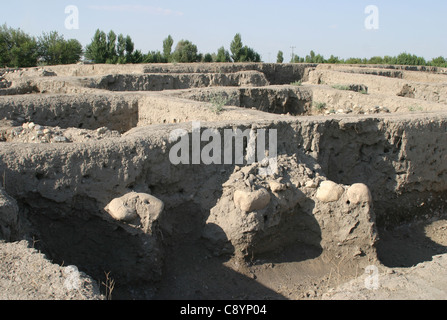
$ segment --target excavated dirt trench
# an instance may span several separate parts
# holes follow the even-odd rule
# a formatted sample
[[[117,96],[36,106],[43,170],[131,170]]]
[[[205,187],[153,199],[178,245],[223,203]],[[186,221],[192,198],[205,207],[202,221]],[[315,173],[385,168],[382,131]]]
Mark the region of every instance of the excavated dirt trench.
[[[289,67],[250,65],[204,72],[203,67],[185,66],[186,70],[155,70],[153,66],[145,66],[143,75],[119,74],[120,70],[112,76],[98,76],[86,66],[52,69],[67,78],[76,73],[71,83],[46,93],[0,97],[0,118],[4,118],[0,139],[0,169],[5,190],[20,204],[18,222],[7,225],[11,240],[29,239],[55,263],[77,266],[100,282],[108,271],[116,281],[114,298],[189,299],[318,299],[327,289],[355,276],[370,264],[405,267],[429,260],[433,255],[447,252],[447,248],[430,240],[420,225],[406,228],[404,234],[412,233],[413,237],[405,241],[395,227],[419,220],[423,226],[445,218],[447,201],[447,116],[444,104],[417,100],[427,109],[396,113],[396,106],[412,106],[411,98],[374,96],[312,84],[316,71],[320,79],[334,79],[333,71],[313,70],[317,66]],[[277,130],[279,168],[273,177],[263,178],[256,174],[257,164],[198,164],[172,165],[169,155],[175,143],[170,137],[173,130],[182,129],[193,139],[191,123],[201,121],[202,130],[213,129],[223,137],[227,128]],[[143,219],[129,223],[113,219],[105,209],[107,203],[130,192],[150,194],[164,202],[164,210],[148,231],[142,228]],[[271,195],[270,204],[257,215],[247,215],[252,220],[234,221],[233,193],[238,190],[258,190],[265,187]],[[43,142],[30,122],[49,130],[66,136],[65,143],[23,143],[24,136],[36,135],[37,142]],[[323,200],[317,195],[324,181],[332,181],[345,191],[336,201]],[[369,187],[371,199],[354,203],[347,193],[355,183]],[[215,112],[211,97],[221,96],[225,101],[222,111]],[[405,71],[385,72],[378,74],[387,78],[405,79]],[[393,100],[386,112],[373,107]],[[288,85],[299,79],[311,81],[300,86]],[[315,108],[315,103],[325,100],[325,108]],[[99,133],[105,127],[116,134]],[[357,100],[366,105],[348,105]],[[201,150],[208,144],[206,140],[201,142]],[[76,131],[68,137],[66,130]],[[369,76],[375,72],[364,71]]]

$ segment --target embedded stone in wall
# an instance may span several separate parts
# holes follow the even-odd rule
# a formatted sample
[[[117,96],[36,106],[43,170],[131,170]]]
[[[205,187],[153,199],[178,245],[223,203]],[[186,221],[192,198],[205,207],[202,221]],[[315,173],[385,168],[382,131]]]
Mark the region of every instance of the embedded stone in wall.
[[[338,201],[341,197],[345,191],[343,187],[331,181],[327,180],[322,182],[321,183],[316,194],[316,198],[321,201],[324,202],[331,202]]]
[[[104,209],[116,220],[137,225],[143,228],[146,233],[152,233],[152,227],[154,222],[158,220],[164,209],[164,203],[160,200],[153,196],[148,194],[142,193],[131,192],[119,198],[113,199]]]
[[[234,193],[234,200],[236,207],[240,208],[243,212],[251,212],[264,209],[269,203],[271,198],[269,193],[266,189],[262,188],[258,190],[253,192],[242,191],[238,190]]]
[[[348,188],[347,192],[347,196],[348,200],[351,204],[356,204],[367,203],[372,204],[373,201],[371,193],[368,187],[364,184],[358,183],[359,184],[354,184]]]

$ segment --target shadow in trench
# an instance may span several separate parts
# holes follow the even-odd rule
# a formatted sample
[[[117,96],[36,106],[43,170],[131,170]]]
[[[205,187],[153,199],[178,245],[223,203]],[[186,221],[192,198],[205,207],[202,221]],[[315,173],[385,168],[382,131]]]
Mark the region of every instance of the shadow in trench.
[[[49,202],[41,201],[38,208],[32,208],[25,203],[21,204],[22,214],[26,215],[33,227],[33,235],[36,240],[36,248],[40,250],[53,262],[64,266],[75,265],[99,283],[103,294],[105,293],[106,273],[115,281],[115,287],[112,293],[112,300],[242,300],[248,299],[265,300],[285,300],[285,297],[266,287],[243,273],[246,267],[243,263],[234,266],[231,261],[231,254],[217,257],[212,254],[201,236],[204,223],[202,211],[192,203],[185,203],[179,208],[168,210],[164,215],[164,224],[169,223],[172,231],[162,229],[162,250],[158,253],[154,237],[140,233],[130,234],[120,226],[109,222],[94,214],[95,203],[84,199],[76,201],[77,209],[68,209]],[[156,263],[157,258],[164,263]]]
[[[30,238],[35,239],[35,248],[44,253],[51,262],[64,266],[74,265],[98,282],[101,292],[105,294],[107,279],[115,280],[115,287],[112,293],[112,299],[123,299],[129,297],[128,288],[132,288],[136,284],[152,285],[150,279],[157,279],[160,275],[161,270],[159,262],[160,254],[156,238],[150,235],[139,232],[130,233],[119,224],[112,223],[102,218],[94,200],[83,198],[75,199],[71,208],[63,204],[59,204],[30,195],[27,200],[20,203],[22,217],[27,220],[30,228],[27,233]]]
[[[391,228],[381,227],[379,230],[380,238],[377,244],[377,251],[379,260],[386,266],[391,268],[406,267],[411,267],[423,262],[431,261],[433,256],[447,253],[447,247],[441,244],[436,242],[427,235],[427,229],[434,222],[430,221],[403,225]]]
[[[285,297],[259,283],[245,274],[246,268],[245,262],[231,260],[234,251],[234,247],[228,248],[227,254],[219,256],[214,256],[206,239],[202,238],[202,230],[205,225],[206,213],[202,212],[194,202],[188,202],[179,207],[168,210],[164,215],[163,225],[169,225],[172,229],[171,235],[165,238],[165,260],[162,280],[157,284],[158,290],[154,299],[159,300],[243,300],[247,299],[254,300],[285,300]],[[216,224],[215,228],[219,228]]]
[[[388,267],[410,267],[425,261],[430,261],[434,255],[446,253],[447,248],[431,240],[424,231],[429,223],[420,223],[410,222],[428,215],[432,217],[432,212],[444,207],[444,201],[440,202],[437,208],[434,202],[432,207],[418,207],[420,203],[432,198],[445,199],[445,195],[428,192],[422,193],[413,189],[411,181],[415,181],[420,177],[424,179],[426,166],[418,165],[417,154],[421,148],[412,149],[411,144],[404,141],[418,141],[421,135],[426,135],[429,142],[444,132],[415,129],[399,127],[393,131],[382,125],[381,119],[365,119],[361,121],[328,122],[324,129],[319,143],[320,147],[319,162],[328,179],[342,184],[349,185],[356,183],[364,183],[369,187],[374,199],[374,208],[379,239],[376,246],[379,260]],[[405,173],[405,161],[414,161],[412,175],[406,191],[403,195],[396,194],[398,176]],[[438,159],[434,152],[429,161]],[[401,172],[395,168],[403,168]],[[402,160],[402,155],[407,156]]]

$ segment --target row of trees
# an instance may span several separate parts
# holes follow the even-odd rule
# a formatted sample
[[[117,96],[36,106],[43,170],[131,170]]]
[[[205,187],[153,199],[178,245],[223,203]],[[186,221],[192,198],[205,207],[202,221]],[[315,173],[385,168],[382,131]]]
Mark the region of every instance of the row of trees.
[[[203,62],[261,62],[261,56],[253,49],[243,44],[241,34],[237,33],[230,44],[230,51],[226,50],[224,46],[220,47],[216,53],[199,53],[197,46],[188,40],[179,40],[174,49],[174,39],[169,35],[163,42],[163,51],[150,51],[146,54],[139,50],[135,50],[135,45],[131,37],[111,31],[107,34],[99,29],[95,32],[91,42],[84,49],[79,41],[75,39],[66,40],[55,31],[48,33],[44,33],[38,37],[33,37],[18,29],[9,28],[4,24],[0,29],[0,67],[32,67],[41,64],[52,65],[77,63],[83,57],[96,63],[120,64],[133,63],[169,63],[176,62],[180,63]],[[403,53],[395,57],[388,56],[382,57],[341,59],[332,55],[328,59],[312,51],[305,57],[293,56],[290,62],[295,63],[385,64],[412,65],[422,65],[447,67],[447,60],[443,56],[427,61],[421,57],[407,53]],[[277,57],[277,63],[284,63],[284,53],[279,51]]]
[[[385,57],[375,56],[369,59],[363,58],[355,58],[343,59],[331,55],[330,58],[326,59],[320,54],[316,54],[313,50],[305,57],[301,57],[294,55],[291,60],[291,63],[316,63],[323,64],[321,63],[340,64],[365,64],[398,65],[427,66],[447,67],[447,59],[441,56],[428,61],[422,57],[407,53],[402,53],[397,56],[383,56]],[[277,57],[277,63],[283,63],[284,59],[283,51],[279,51]]]
[[[19,29],[8,28],[6,25],[0,26],[0,67],[8,66],[13,67],[30,67],[35,66],[41,63],[53,65],[60,64],[70,64],[78,62],[81,58],[83,53],[83,48],[79,41],[74,39],[66,40],[56,32],[44,33],[37,38],[31,36]]]
[[[117,36],[114,31],[110,31],[107,35],[104,31],[97,30],[93,38],[91,43],[86,46],[85,51],[85,58],[92,60],[96,63],[102,64],[106,63],[111,64],[121,63],[119,64],[132,63],[140,63],[143,56],[140,50],[135,51],[135,47],[134,43],[129,35],[125,36],[121,34]]]
[[[125,37],[121,34],[117,37],[115,33],[111,31],[106,35],[104,31],[97,30],[92,41],[86,48],[85,57],[97,63],[163,63],[174,62],[181,63],[204,62],[261,62],[261,56],[254,49],[243,45],[241,35],[237,33],[230,45],[231,55],[223,46],[218,49],[217,53],[209,53],[203,54],[198,52],[197,46],[188,40],[180,40],[173,51],[174,40],[170,34],[163,42],[163,52],[157,51],[151,51],[144,55],[140,50],[134,51],[134,44],[129,35]]]

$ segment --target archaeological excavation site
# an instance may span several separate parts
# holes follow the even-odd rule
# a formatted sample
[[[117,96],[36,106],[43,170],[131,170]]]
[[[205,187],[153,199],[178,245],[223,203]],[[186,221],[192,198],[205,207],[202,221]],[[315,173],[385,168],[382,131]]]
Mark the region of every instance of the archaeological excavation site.
[[[310,64],[225,63],[186,64],[96,65],[88,64],[0,70],[0,300],[33,299],[210,300],[447,299],[447,69],[434,67]],[[257,138],[256,151],[251,142]]]

